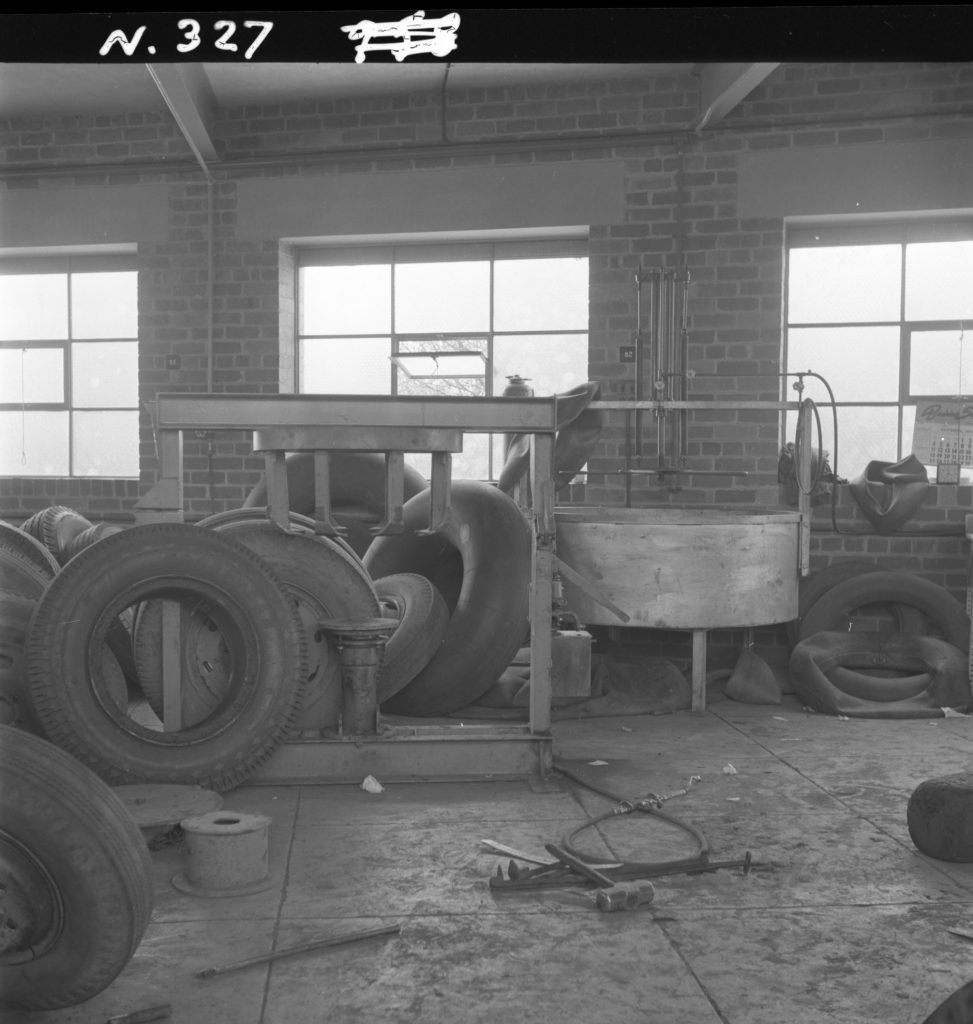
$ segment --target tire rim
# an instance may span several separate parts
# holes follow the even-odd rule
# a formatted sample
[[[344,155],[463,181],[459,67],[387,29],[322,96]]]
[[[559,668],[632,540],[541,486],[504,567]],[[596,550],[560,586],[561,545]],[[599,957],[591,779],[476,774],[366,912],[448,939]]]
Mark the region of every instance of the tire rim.
[[[64,924],[64,908],[60,892],[53,878],[39,859],[25,846],[10,833],[0,829],[0,954],[0,966],[10,966],[35,960],[44,955],[58,940]]]
[[[230,727],[250,701],[258,672],[258,659],[252,639],[248,635],[246,614],[231,594],[198,580],[158,578],[129,588],[99,612],[87,636],[86,663],[88,688],[102,712],[129,735],[163,745],[178,741],[181,746],[195,738],[206,739]],[[121,697],[116,674],[106,660],[112,654],[107,644],[108,632],[118,617],[128,609],[153,601],[171,601],[180,607],[179,674],[183,700],[183,713],[180,728],[167,731],[157,710],[148,701],[131,706]]]

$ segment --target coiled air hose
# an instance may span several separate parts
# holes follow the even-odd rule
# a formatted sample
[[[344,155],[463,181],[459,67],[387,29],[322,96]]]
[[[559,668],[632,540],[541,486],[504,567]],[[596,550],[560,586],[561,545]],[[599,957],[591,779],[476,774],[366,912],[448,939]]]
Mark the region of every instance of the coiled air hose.
[[[615,805],[608,811],[589,819],[563,837],[561,845],[564,850],[585,863],[596,863],[600,860],[578,851],[573,845],[576,837],[584,831],[603,822],[628,813],[638,812],[650,814],[690,835],[696,843],[696,851],[687,857],[664,861],[621,861],[612,873],[615,878],[645,878],[661,875],[699,870],[705,870],[709,862],[709,844],[702,832],[695,826],[661,810],[662,799],[653,793],[634,800],[624,799],[591,783],[563,764],[555,760],[553,764],[554,770],[579,785],[612,801]]]

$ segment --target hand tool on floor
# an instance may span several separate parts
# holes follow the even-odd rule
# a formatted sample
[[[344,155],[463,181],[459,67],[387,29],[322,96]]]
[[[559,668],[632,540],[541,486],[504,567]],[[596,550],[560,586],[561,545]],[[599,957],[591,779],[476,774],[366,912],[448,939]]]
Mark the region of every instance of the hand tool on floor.
[[[615,880],[609,877],[601,871],[555,844],[545,844],[545,849],[562,864],[566,865],[571,869],[589,880],[604,888],[610,888],[614,886]]]
[[[605,874],[562,848],[549,843],[545,848],[553,856],[573,870],[600,886],[594,903],[601,912],[611,912],[621,910],[632,910],[652,902],[655,890],[651,883],[617,883]]]
[[[609,888],[599,889],[595,897],[595,905],[601,912],[612,912],[622,910],[634,910],[641,906],[650,904],[654,900],[655,888],[650,882],[629,883],[617,883]]]
[[[204,979],[248,967],[274,961],[286,957],[323,948],[337,946],[370,938],[401,933],[401,925],[397,924],[346,935],[318,940],[255,957],[197,971],[194,976]]]
[[[751,854],[748,850],[743,858],[716,862],[703,861],[678,864],[664,863],[656,867],[650,864],[626,864],[600,865],[594,870],[614,885],[625,882],[683,874],[703,874],[722,869],[741,868],[746,876],[754,866]],[[525,869],[511,860],[505,876],[499,864],[496,874],[489,879],[490,889],[501,890],[505,889],[522,890],[540,888],[573,886],[582,881],[582,877],[594,882],[591,874],[585,875],[563,861],[531,869]],[[594,867],[574,858],[576,862],[583,864],[589,869]]]
[[[516,860],[543,866],[558,866],[560,862],[556,860],[547,859],[531,854],[526,853],[515,848],[492,840],[480,840],[481,844],[494,852],[504,854]],[[618,862],[613,861],[591,865],[600,870],[621,866]]]

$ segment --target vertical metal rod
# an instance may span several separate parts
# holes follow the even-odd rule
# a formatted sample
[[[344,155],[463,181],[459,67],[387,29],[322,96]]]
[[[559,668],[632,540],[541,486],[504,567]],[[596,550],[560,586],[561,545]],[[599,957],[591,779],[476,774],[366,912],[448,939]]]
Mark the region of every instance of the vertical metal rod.
[[[641,401],[643,390],[644,357],[643,350],[642,325],[642,294],[643,272],[641,266],[635,271],[636,293],[636,321],[635,344],[635,376],[633,394],[635,402]],[[641,410],[635,410],[635,426],[637,441],[636,453],[641,454],[642,414]]]
[[[692,712],[701,713],[705,710],[707,663],[707,633],[705,629],[692,630]]]
[[[679,349],[680,357],[679,396],[683,400],[688,399],[688,379],[687,375],[689,363],[688,354],[688,298],[690,277],[688,270],[685,270],[682,278]],[[687,454],[688,426],[688,410],[680,410],[678,415],[679,425],[679,444],[677,450],[680,467],[685,465]]]
[[[664,272],[660,270],[659,281],[659,295],[657,319],[658,356],[656,374],[653,383],[655,390],[654,397],[660,401],[666,397],[665,384],[668,367],[668,350],[666,334],[666,310],[667,292],[665,287]],[[665,451],[667,431],[666,410],[659,410],[657,417],[657,436],[656,440],[657,462],[660,467],[665,465]]]
[[[631,508],[632,496],[632,478],[631,471],[632,467],[633,427],[633,419],[638,418],[633,415],[633,410],[629,409],[625,411],[626,436],[625,453],[626,466],[625,481],[625,508]]]
[[[810,400],[805,399],[798,416],[795,446],[795,468],[797,473],[798,491],[798,501],[800,520],[799,571],[801,577],[806,577],[810,570],[811,508],[811,490],[812,474],[811,459],[812,433],[812,417],[808,411]]]
[[[676,322],[676,304],[675,271],[669,270],[667,274],[668,301],[667,306],[667,341],[669,348],[669,368],[666,392],[668,400],[673,400],[675,396],[676,381],[679,370],[678,350],[675,326]],[[668,441],[667,462],[672,466],[677,466],[678,415],[670,426]],[[678,477],[672,477],[671,484],[674,490],[678,484]]]
[[[533,511],[533,560],[530,608],[531,641],[530,704],[530,730],[534,733],[547,733],[551,725],[552,616],[553,608],[552,584],[555,554],[554,476],[554,434],[536,433],[531,436],[531,456]]]
[[[181,607],[178,601],[162,600],[161,605],[162,621],[161,625],[162,641],[162,680],[163,728],[167,733],[182,730],[181,634]]]

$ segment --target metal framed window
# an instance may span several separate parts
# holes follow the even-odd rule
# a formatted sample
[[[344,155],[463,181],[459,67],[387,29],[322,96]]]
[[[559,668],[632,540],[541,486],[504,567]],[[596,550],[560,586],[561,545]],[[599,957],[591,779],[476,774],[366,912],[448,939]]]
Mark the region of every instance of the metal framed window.
[[[9,476],[126,478],[139,476],[137,293],[137,276],[132,255],[64,255],[0,259],[0,474]]]
[[[811,370],[824,376],[831,385],[837,409],[839,474],[852,480],[870,460],[897,461],[912,451],[917,410],[930,401],[963,402],[973,394],[973,217],[874,224],[788,227],[785,302],[785,368],[788,373]],[[815,378],[806,378],[804,396],[821,403],[830,401],[826,390]],[[825,447],[834,455],[835,443],[831,410],[821,410]],[[785,417],[785,438],[793,438],[796,414]],[[786,378],[788,389],[795,378]]]
[[[303,249],[298,259],[297,390],[303,393],[486,396],[502,394],[510,376],[526,378],[537,395],[561,393],[587,380],[588,368],[588,259],[584,240],[485,242]],[[454,474],[460,478],[494,479],[502,466],[502,438],[487,435],[465,435],[463,453],[454,455]]]

